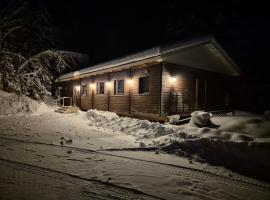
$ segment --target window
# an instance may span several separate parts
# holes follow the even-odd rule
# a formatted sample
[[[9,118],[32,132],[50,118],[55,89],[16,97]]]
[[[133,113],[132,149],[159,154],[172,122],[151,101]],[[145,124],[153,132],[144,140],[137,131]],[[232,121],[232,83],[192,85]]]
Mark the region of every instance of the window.
[[[98,95],[103,94],[104,94],[104,82],[97,82],[97,93]]]
[[[114,94],[117,95],[122,94],[123,96],[124,92],[124,80],[115,80],[114,83]]]
[[[141,94],[149,92],[149,77],[147,76],[145,77],[140,77],[139,80],[139,94]]]
[[[81,95],[83,96],[87,96],[87,86],[88,85],[84,84],[80,87],[82,87],[82,91]]]

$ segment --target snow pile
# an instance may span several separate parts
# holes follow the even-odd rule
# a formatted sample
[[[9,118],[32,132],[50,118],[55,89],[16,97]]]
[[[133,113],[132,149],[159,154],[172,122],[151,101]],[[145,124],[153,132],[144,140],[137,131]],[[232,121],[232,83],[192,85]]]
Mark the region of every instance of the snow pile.
[[[268,109],[266,112],[265,110],[264,117],[265,119],[270,120],[270,111]]]
[[[196,111],[192,113],[191,114],[191,119],[189,123],[189,126],[197,127],[201,127],[206,126],[208,125],[211,117],[211,114],[207,112],[200,111]]]
[[[213,117],[212,113],[200,111],[196,111],[192,113],[191,114],[191,119],[189,123],[189,126],[192,127],[200,127],[198,128],[205,127],[218,128],[219,126],[214,124],[211,120],[212,115]]]
[[[168,120],[170,124],[175,124],[179,123],[180,119],[180,115],[170,115],[172,116],[167,116]]]
[[[237,142],[245,142],[254,141],[262,139],[267,140],[270,138],[270,121],[256,119],[242,120],[236,120],[231,124],[220,126],[216,125],[210,120],[211,114],[203,112],[194,112],[190,123],[186,126],[182,126],[166,125],[158,123],[150,122],[146,120],[142,120],[125,117],[120,117],[116,114],[111,112],[105,111],[89,110],[86,114],[87,120],[89,120],[89,125],[93,127],[97,127],[113,131],[114,132],[122,132],[134,136],[138,139],[152,139],[148,141],[143,141],[151,145],[153,141],[157,145],[168,145],[175,141],[180,141],[184,139],[204,138],[215,139]],[[208,127],[199,127],[203,125]]]
[[[270,138],[270,121],[266,119],[260,118],[252,118],[248,119],[242,119],[234,120],[233,122],[225,124],[219,128],[220,131],[225,132],[229,132],[240,133],[255,137],[255,138],[260,139],[265,139]]]
[[[12,93],[8,93],[4,91],[0,90],[0,115],[2,116],[20,114],[18,115],[29,114],[34,113],[41,112],[47,109],[47,107],[44,103],[40,103],[26,96],[22,95],[17,95]]]
[[[86,114],[87,119],[90,121],[88,125],[95,127],[100,127],[109,129],[115,132],[116,131],[120,131],[134,136],[138,138],[155,138],[164,135],[171,134],[174,130],[168,126],[158,123],[153,123],[146,120],[142,120],[125,117],[120,117],[116,114],[111,112],[103,111],[98,111],[94,109],[95,110],[88,110]]]

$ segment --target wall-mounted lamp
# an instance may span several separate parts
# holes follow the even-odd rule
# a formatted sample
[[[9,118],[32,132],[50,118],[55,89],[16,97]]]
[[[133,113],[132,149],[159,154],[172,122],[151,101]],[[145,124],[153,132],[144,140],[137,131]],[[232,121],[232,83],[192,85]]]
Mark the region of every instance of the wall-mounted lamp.
[[[78,93],[80,90],[80,86],[78,84],[75,88]]]
[[[128,79],[127,81],[128,85],[132,85],[132,79]]]
[[[92,90],[95,88],[95,84],[93,83],[92,84],[91,82],[90,87]]]
[[[170,81],[171,83],[175,83],[176,81],[176,77],[175,76],[171,76],[170,79]]]
[[[113,86],[112,85],[111,81],[107,81],[109,82],[106,82],[106,86],[109,87]]]

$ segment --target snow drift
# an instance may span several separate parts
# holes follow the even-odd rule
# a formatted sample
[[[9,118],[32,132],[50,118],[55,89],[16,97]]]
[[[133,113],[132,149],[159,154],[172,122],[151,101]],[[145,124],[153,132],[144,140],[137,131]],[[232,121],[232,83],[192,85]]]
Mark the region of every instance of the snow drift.
[[[266,140],[270,137],[270,121],[262,119],[235,120],[233,123],[225,125],[219,126],[210,121],[210,114],[203,112],[197,112],[193,114],[192,119],[188,126],[181,126],[167,125],[151,122],[144,120],[135,119],[127,117],[119,117],[116,113],[105,111],[89,110],[86,114],[90,126],[104,128],[115,132],[119,131],[136,137],[139,139],[151,139],[155,141],[155,143],[162,143],[166,145],[172,141],[178,141],[184,139],[205,138],[209,138],[229,141],[238,142],[261,140],[261,139]],[[200,127],[200,125],[209,125],[210,127]]]
[[[167,126],[165,126],[159,123],[153,123],[146,120],[141,120],[125,117],[120,117],[116,114],[111,112],[103,111],[98,111],[94,109],[95,110],[88,110],[86,114],[87,119],[90,121],[89,124],[90,126],[106,128],[111,130],[114,131],[120,131],[134,136],[138,138],[155,138],[164,135],[169,134],[173,132],[173,129]]]
[[[90,126],[98,127],[106,131],[118,132],[118,131],[135,136],[140,142],[140,147],[152,147],[160,149],[167,152],[189,157],[199,160],[205,160],[213,164],[222,165],[230,169],[234,170],[267,180],[270,180],[270,176],[265,176],[270,166],[269,158],[270,156],[270,121],[266,118],[260,117],[249,118],[242,117],[234,119],[231,123],[225,123],[217,126],[210,120],[211,116],[209,113],[201,112],[197,112],[193,113],[191,122],[185,126],[166,125],[158,123],[152,123],[146,120],[142,120],[125,117],[119,117],[117,114],[105,111],[89,110],[86,114]],[[232,115],[228,118],[234,118]]]
[[[17,95],[12,93],[8,93],[4,91],[0,90],[0,116],[13,115],[19,115],[35,113],[45,108],[47,106],[43,103],[40,103],[24,95]]]

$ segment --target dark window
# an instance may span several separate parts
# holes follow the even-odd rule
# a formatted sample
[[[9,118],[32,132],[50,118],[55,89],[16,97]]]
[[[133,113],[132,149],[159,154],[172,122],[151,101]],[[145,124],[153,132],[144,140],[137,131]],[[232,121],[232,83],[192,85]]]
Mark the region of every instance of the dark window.
[[[104,82],[97,82],[97,94],[99,95],[100,94],[104,94]]]
[[[114,94],[117,94],[115,95],[120,94],[124,94],[124,80],[115,80],[114,83]]]
[[[82,86],[82,91],[81,95],[83,96],[87,96],[87,85],[85,84],[83,85]]]
[[[141,94],[149,92],[149,77],[147,76],[145,77],[140,77],[139,80],[139,94]]]

